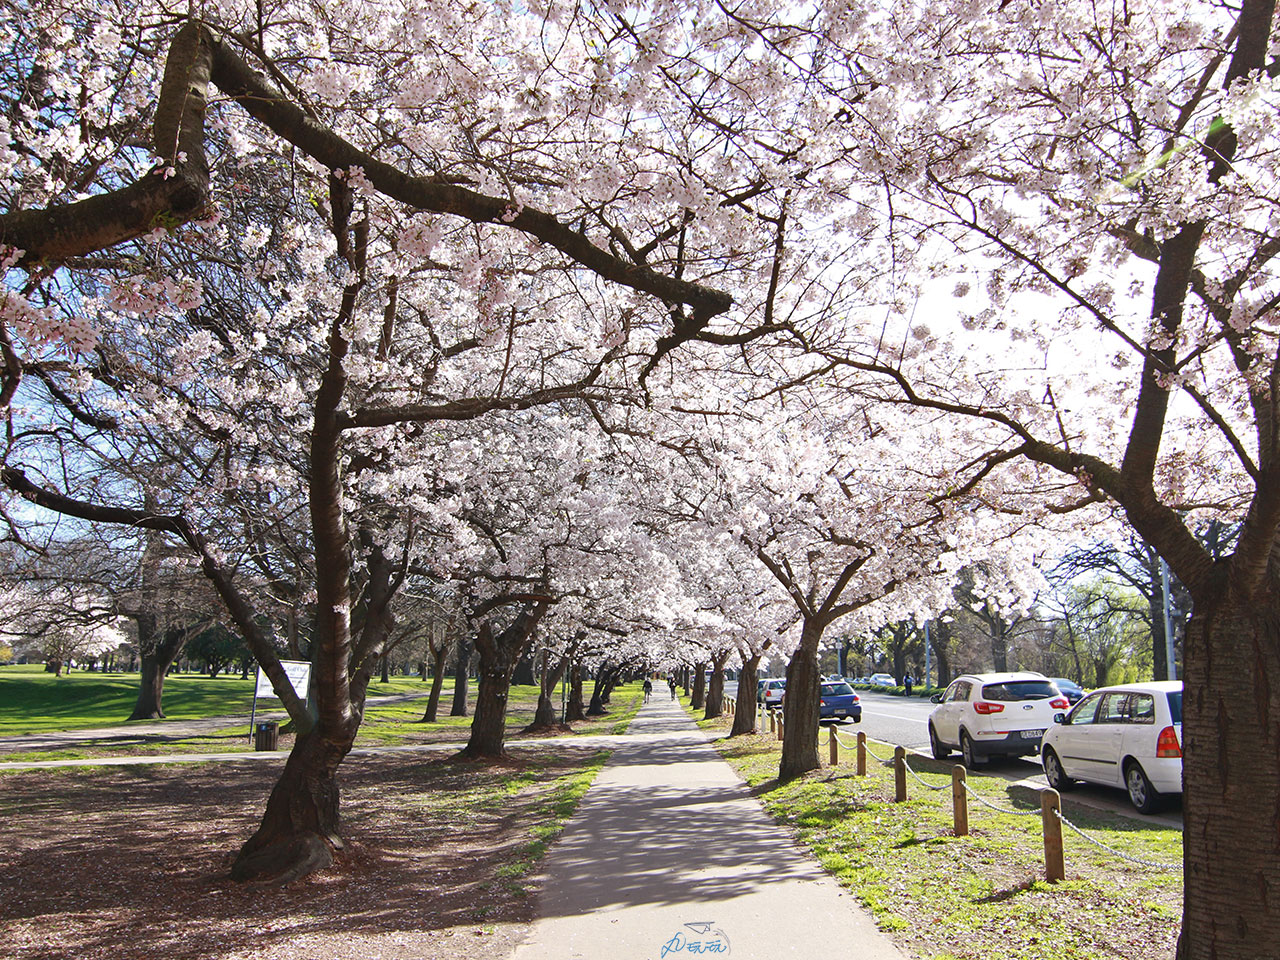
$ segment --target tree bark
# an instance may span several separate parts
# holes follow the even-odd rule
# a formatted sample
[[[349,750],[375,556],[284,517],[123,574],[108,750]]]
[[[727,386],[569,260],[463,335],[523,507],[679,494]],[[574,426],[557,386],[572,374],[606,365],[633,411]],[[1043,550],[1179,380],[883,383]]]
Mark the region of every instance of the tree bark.
[[[690,707],[695,710],[704,709],[706,696],[706,661],[699,661],[694,666],[693,691],[690,700]]]
[[[299,737],[271,794],[260,828],[242,847],[231,869],[231,878],[238,881],[268,881],[274,884],[283,884],[329,866],[333,860],[333,850],[341,848],[337,770],[350,748],[355,732],[335,739],[325,736],[317,726]]]
[[[602,664],[597,671],[589,706],[586,712],[586,716],[601,716],[607,713],[603,700],[603,692],[611,670],[608,665]]]
[[[433,723],[437,721],[440,696],[443,682],[444,666],[448,651],[447,645],[442,644],[439,649],[433,651],[432,674],[432,686],[429,694],[427,706],[421,722]]]
[[[167,671],[180,652],[187,636],[187,629],[171,627],[158,637],[155,614],[146,613],[134,618],[138,626],[141,655],[141,676],[138,696],[128,721],[164,718],[162,703],[164,679]]]
[[[1178,960],[1252,960],[1270,951],[1262,945],[1280,943],[1280,909],[1275,867],[1280,853],[1280,766],[1274,760],[1280,753],[1280,586],[1274,578],[1263,594],[1250,598],[1235,597],[1229,588],[1208,602],[1197,596],[1184,654],[1184,848],[1185,856],[1184,917]]]
[[[744,660],[743,667],[739,674],[738,691],[733,724],[729,737],[754,733],[756,729],[757,710],[756,691],[758,684],[758,669],[761,655],[755,655]]]
[[[712,663],[712,673],[706,697],[704,719],[710,719],[720,717],[723,711],[724,674],[725,664],[730,656],[730,652],[725,652],[714,657]]]
[[[819,767],[818,741],[820,681],[817,651],[823,629],[806,618],[803,625],[800,642],[788,663],[786,691],[784,701],[784,738],[778,780],[786,782]]]
[[[583,681],[582,674],[583,670],[581,662],[575,660],[570,669],[570,677],[569,696],[566,709],[566,722],[570,723],[586,719],[586,713],[583,700]]]
[[[505,758],[505,720],[511,677],[516,664],[526,648],[536,626],[548,608],[548,602],[539,602],[524,607],[511,625],[495,635],[490,620],[482,623],[476,637],[476,647],[480,655],[478,689],[475,712],[467,746],[456,756],[469,760]]]
[[[457,661],[455,667],[455,684],[451,708],[450,716],[467,716],[467,690],[469,669],[472,652],[472,645],[469,639],[460,635],[457,642]]]

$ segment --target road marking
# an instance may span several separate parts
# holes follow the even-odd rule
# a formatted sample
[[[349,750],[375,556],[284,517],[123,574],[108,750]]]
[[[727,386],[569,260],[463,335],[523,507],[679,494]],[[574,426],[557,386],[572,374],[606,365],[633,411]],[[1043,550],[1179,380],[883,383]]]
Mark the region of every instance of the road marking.
[[[899,720],[927,725],[927,719],[921,719],[894,714],[886,713],[876,710],[872,716]]]

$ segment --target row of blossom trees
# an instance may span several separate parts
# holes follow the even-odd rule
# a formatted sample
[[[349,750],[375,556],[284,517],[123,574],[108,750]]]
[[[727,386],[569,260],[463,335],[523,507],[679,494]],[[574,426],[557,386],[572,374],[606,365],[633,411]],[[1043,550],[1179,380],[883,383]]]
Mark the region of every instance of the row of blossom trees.
[[[0,481],[15,495],[80,522],[144,528],[188,549],[278,689],[301,735],[235,875],[281,881],[326,864],[341,844],[336,773],[358,730],[370,669],[390,644],[407,584],[455,594],[481,655],[481,694],[468,755],[499,751],[510,670],[535,633],[639,656],[720,659],[732,648],[748,671],[767,648],[787,654],[791,692],[782,777],[816,767],[817,653],[835,622],[850,630],[942,610],[959,568],[982,559],[996,603],[1016,602],[1026,561],[1045,536],[1116,510],[1167,560],[1196,602],[1186,641],[1187,905],[1182,955],[1240,957],[1279,934],[1261,846],[1280,808],[1233,797],[1280,797],[1280,637],[1275,628],[1277,283],[1274,8],[1267,0],[1218,9],[1160,0],[1122,6],[889,3],[740,8],[650,0],[627,8],[377,0],[354,7],[224,3],[191,20],[145,0],[88,7],[57,2],[4,8],[0,242],[8,279],[0,304],[0,396],[10,420]],[[289,691],[263,613],[306,606],[317,680],[314,715]],[[1210,513],[1245,521],[1231,554],[1212,557],[1190,530]],[[7,511],[22,538],[35,514]]]

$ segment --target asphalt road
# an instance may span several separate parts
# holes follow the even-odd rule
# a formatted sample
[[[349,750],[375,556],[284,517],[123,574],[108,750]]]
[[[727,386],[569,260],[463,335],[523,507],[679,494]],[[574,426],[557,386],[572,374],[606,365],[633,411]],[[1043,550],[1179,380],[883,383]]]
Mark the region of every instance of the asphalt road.
[[[842,728],[846,733],[860,728],[872,739],[895,744],[925,754],[930,752],[927,728],[928,716],[935,706],[926,699],[897,697],[858,690],[863,707],[863,718],[861,724],[846,723]],[[1140,815],[1133,809],[1124,791],[1079,783],[1064,798],[1064,803],[1077,803],[1130,817],[1138,821],[1183,829],[1180,798],[1163,812],[1155,815]],[[1037,757],[992,760],[980,772],[985,775],[1002,777],[1014,783],[1040,788],[1048,787]]]

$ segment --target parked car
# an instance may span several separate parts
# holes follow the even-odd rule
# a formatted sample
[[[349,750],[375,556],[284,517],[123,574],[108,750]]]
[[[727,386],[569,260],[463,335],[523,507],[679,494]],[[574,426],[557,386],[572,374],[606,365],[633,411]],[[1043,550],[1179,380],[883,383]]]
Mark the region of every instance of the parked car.
[[[1086,691],[1077,683],[1067,678],[1058,677],[1050,678],[1058,688],[1073,706],[1086,696]]]
[[[860,722],[862,715],[860,699],[849,684],[843,681],[836,682],[822,682],[820,686],[820,719],[851,719],[855,722]]]
[[[943,693],[934,695],[930,700],[937,705],[929,716],[928,729],[933,757],[945,759],[953,749],[959,749],[966,767],[981,765],[992,756],[1037,755],[1044,732],[1054,724],[1055,712],[1066,711],[1070,702],[1047,677],[1036,673],[1006,672],[1000,673],[966,675],[956,678]]]
[[[786,679],[768,679],[762,682],[759,699],[766,708],[773,707],[780,707],[785,691]]]
[[[1076,779],[1126,789],[1133,806],[1141,813],[1150,813],[1161,807],[1164,795],[1182,793],[1182,681],[1157,681],[1104,687],[1088,695],[1046,731],[1041,747],[1041,757],[1049,784],[1060,792],[1070,788]]]
[[[892,675],[884,673],[875,673],[868,678],[867,682],[874,686],[887,687],[892,687],[898,685],[895,679]]]

